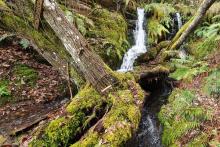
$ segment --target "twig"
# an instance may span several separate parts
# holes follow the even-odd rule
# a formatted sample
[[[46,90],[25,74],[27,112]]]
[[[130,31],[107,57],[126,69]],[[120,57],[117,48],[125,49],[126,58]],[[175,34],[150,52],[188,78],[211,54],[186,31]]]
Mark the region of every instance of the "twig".
[[[67,78],[69,90],[70,94],[70,97],[72,100],[73,96],[72,90],[71,86],[70,75],[69,62],[67,62],[67,70],[68,80]]]

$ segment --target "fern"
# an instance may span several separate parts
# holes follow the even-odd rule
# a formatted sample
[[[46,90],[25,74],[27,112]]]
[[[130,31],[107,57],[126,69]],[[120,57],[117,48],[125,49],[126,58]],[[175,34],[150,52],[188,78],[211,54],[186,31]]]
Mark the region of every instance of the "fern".
[[[215,15],[213,18],[212,16],[211,23],[207,22],[203,23],[203,25],[195,31],[196,36],[201,37],[206,39],[207,38],[211,38],[217,41],[218,40],[220,39],[220,15],[218,14],[219,15]]]
[[[19,43],[23,49],[27,49],[30,45],[30,42],[26,39],[21,39],[21,41]]]
[[[205,79],[203,82],[203,88],[202,88],[204,93],[209,96],[216,94],[219,95],[220,93],[220,78],[219,80],[220,74],[220,70],[216,70],[214,71],[206,78]]]
[[[190,143],[187,144],[187,147],[206,147],[208,144],[209,139],[209,135],[205,133],[202,133],[202,134],[193,139]]]
[[[148,30],[149,42],[152,43],[156,43],[162,38],[166,36],[169,32],[168,28],[169,29],[172,25],[172,21],[173,22],[170,14],[175,13],[175,9],[170,5],[165,3],[152,3],[148,5],[145,5],[145,9],[146,13],[151,14],[153,14],[148,18]]]
[[[181,136],[185,134],[190,130],[196,128],[200,125],[198,122],[190,122],[185,120],[181,120],[179,121],[174,121],[174,124],[173,122],[172,127],[166,126],[165,127],[163,134],[162,141],[164,145],[168,146],[174,143],[175,143],[176,139],[180,138]]]
[[[186,134],[191,130],[199,128],[200,124],[204,121],[206,120],[210,120],[212,117],[210,111],[202,109],[201,107],[193,106],[193,102],[196,98],[194,92],[187,90],[175,89],[172,93],[169,98],[169,102],[167,105],[163,106],[159,114],[159,119],[162,124],[163,124],[164,128],[164,130],[162,136],[162,141],[163,145],[168,146],[173,146],[182,136]]]
[[[208,64],[204,62],[201,61],[201,62],[196,61],[194,58],[190,57],[189,57],[185,59],[172,59],[171,67],[172,67],[176,68],[175,72],[171,73],[170,76],[170,77],[174,78],[178,80],[192,81],[193,77],[197,76],[197,75],[205,72],[208,71]]]

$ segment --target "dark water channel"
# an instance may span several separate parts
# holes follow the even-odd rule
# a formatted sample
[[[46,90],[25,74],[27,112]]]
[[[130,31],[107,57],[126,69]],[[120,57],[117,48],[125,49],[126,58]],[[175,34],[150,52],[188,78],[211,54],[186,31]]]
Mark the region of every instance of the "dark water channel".
[[[162,127],[157,116],[161,108],[164,104],[166,104],[168,96],[169,96],[172,90],[172,86],[165,81],[164,81],[157,84],[154,83],[150,89],[151,93],[149,97],[145,100],[144,109],[143,107],[142,113],[141,122],[140,122],[138,131],[133,139],[129,142],[127,146],[130,147],[162,147],[161,139],[162,131]],[[142,86],[142,88],[146,89],[146,88]],[[149,86],[151,85],[146,85]]]

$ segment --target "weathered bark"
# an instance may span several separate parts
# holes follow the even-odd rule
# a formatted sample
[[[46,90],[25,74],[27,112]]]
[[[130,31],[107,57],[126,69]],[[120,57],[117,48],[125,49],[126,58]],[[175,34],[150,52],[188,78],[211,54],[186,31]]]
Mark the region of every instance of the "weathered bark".
[[[177,49],[181,46],[188,36],[195,30],[198,25],[202,20],[206,13],[206,12],[212,5],[216,0],[204,0],[200,7],[197,11],[194,17],[190,20],[189,21],[189,22],[185,24],[185,26],[189,26],[185,28],[184,26],[182,27],[186,29],[184,30],[180,29],[180,33],[178,32],[177,34],[172,41],[172,42],[168,48],[168,50],[172,50]],[[180,34],[181,32],[181,36]]]
[[[38,30],[40,22],[40,19],[42,14],[43,8],[43,4],[44,0],[36,0],[35,3],[34,19],[34,25],[35,29],[37,29]]]
[[[107,92],[108,90],[112,88],[116,81],[116,78],[111,75],[110,70],[104,63],[100,58],[100,57],[93,53],[94,52],[90,49],[88,44],[86,40],[80,33],[73,24],[72,24],[67,20],[62,11],[54,0],[50,0],[52,1],[45,1],[44,4],[44,10],[43,15],[45,19],[51,27],[62,42],[65,47],[65,49],[69,52],[72,57],[74,61],[73,63],[77,71],[83,75],[81,76],[84,76],[86,80],[92,84],[97,91],[103,94]]]

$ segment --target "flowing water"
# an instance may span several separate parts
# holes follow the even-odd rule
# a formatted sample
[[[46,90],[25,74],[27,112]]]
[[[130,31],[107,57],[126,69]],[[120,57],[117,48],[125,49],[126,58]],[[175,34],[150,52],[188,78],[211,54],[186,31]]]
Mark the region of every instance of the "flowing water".
[[[131,47],[125,55],[124,54],[123,62],[120,69],[118,71],[122,72],[126,72],[132,70],[133,70],[133,66],[134,62],[137,58],[137,57],[146,52],[147,52],[147,49],[145,44],[146,38],[146,33],[144,29],[144,25],[145,17],[144,9],[138,8],[137,11],[138,19],[136,23],[136,29],[134,31],[135,45]]]
[[[178,26],[178,30],[180,30],[180,28],[181,28],[183,24],[182,23],[182,19],[180,13],[176,13],[176,15]]]
[[[147,99],[142,112],[141,123],[140,121],[138,132],[137,130],[137,134],[134,138],[130,143],[129,146],[134,147],[162,147],[161,137],[162,131],[162,127],[159,122],[157,115],[159,112],[162,106],[166,103],[167,99],[167,98],[172,90],[172,89],[171,85],[167,84],[165,81],[161,81],[156,87],[157,87],[155,90],[151,91],[151,94],[149,98]]]
[[[180,30],[182,26],[183,25],[182,20],[180,13],[176,13],[177,24],[178,26],[178,30]],[[179,55],[181,59],[185,59],[187,55],[186,56],[186,52],[183,47],[180,47]]]

